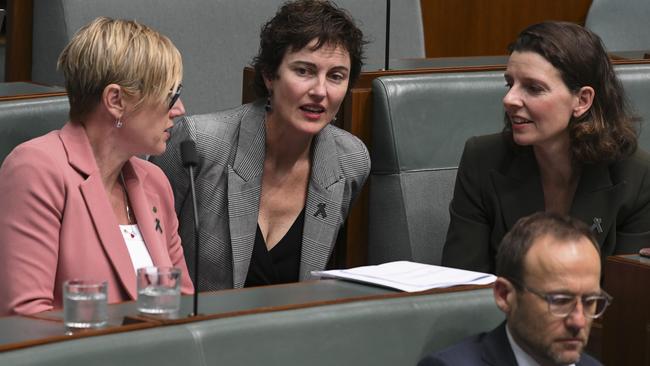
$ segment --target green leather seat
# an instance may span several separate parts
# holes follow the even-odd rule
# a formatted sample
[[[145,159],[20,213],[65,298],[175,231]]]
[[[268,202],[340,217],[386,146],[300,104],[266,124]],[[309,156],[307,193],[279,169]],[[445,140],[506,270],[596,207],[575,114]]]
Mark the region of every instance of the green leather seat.
[[[0,162],[2,162],[15,146],[30,139],[43,135],[53,130],[61,128],[68,119],[69,108],[69,104],[67,96],[58,96],[56,97],[49,97],[4,101],[0,101]]]
[[[373,366],[414,365],[426,354],[453,344],[470,335],[491,329],[505,318],[494,303],[491,288],[466,291],[341,302],[324,305],[221,318],[66,341],[0,353],[0,365],[62,366],[89,365],[95,366],[122,365],[183,366],[228,365],[364,365]],[[263,295],[258,301],[262,303],[282,302],[286,294],[282,286],[215,292],[219,298],[242,301],[240,307],[245,308],[256,302],[255,297]],[[352,291],[343,281],[340,286],[333,282],[330,289],[334,296]],[[298,297],[309,303],[311,297],[306,284]],[[132,304],[116,305],[123,308]],[[318,290],[318,298],[324,294]],[[240,296],[243,292],[251,296]]]

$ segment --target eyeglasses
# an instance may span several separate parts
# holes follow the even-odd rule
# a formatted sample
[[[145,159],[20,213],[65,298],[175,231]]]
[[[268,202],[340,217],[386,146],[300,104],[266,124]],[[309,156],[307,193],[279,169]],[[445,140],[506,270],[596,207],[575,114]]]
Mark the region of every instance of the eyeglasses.
[[[174,91],[172,95],[170,92],[171,97],[169,105],[169,110],[171,110],[179,98],[181,94],[181,91],[183,87],[182,83],[179,83],[177,87],[175,93]]]
[[[613,297],[602,290],[600,294],[594,295],[585,295],[581,296],[566,294],[552,294],[539,292],[529,288],[515,280],[507,279],[522,288],[526,291],[533,294],[546,301],[548,305],[549,312],[554,315],[560,317],[565,317],[572,313],[577,305],[578,298],[580,299],[583,309],[584,316],[588,318],[597,318],[603,315],[607,307],[611,304]]]

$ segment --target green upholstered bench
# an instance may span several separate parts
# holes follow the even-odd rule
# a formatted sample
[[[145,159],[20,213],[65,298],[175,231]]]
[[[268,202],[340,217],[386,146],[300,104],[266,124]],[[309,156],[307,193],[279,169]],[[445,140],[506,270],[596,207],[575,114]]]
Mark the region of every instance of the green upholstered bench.
[[[194,321],[185,319],[152,328],[64,341],[8,351],[0,353],[0,364],[4,366],[19,365],[73,366],[90,364],[94,366],[119,365],[193,366],[202,365],[413,365],[425,354],[445,347],[477,332],[489,330],[504,319],[494,303],[491,288],[485,288],[435,293],[408,294],[342,281],[324,280],[289,285],[222,291],[200,294],[204,301],[199,310],[208,320]],[[11,324],[10,318],[0,318],[0,341],[5,332],[23,331],[26,326],[17,321],[13,330],[1,326]],[[126,310],[133,311],[133,302],[109,306],[109,312],[114,315]],[[52,336],[54,320],[60,313],[51,314],[51,320],[43,320],[45,335]],[[189,311],[189,297],[184,297],[182,313]]]

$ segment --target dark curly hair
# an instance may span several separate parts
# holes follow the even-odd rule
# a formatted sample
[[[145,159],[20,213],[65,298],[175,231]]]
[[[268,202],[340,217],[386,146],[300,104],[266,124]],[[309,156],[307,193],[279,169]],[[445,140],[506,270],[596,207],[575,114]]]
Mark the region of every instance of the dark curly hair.
[[[523,30],[509,47],[509,52],[533,52],[539,54],[552,64],[559,71],[563,81],[571,92],[576,93],[585,85],[594,88],[595,94],[591,108],[581,116],[569,120],[569,133],[573,161],[581,163],[595,163],[613,161],[632,154],[637,149],[637,125],[640,119],[632,114],[622,86],[616,74],[599,37],[588,29],[573,23],[549,21],[532,25]],[[504,133],[511,137],[512,132],[507,115]]]
[[[271,79],[277,77],[277,71],[287,51],[298,51],[315,39],[318,40],[314,48],[316,50],[327,44],[342,46],[349,53],[351,67],[349,78],[348,89],[354,84],[359,76],[363,62],[363,47],[366,43],[360,30],[349,13],[332,2],[325,0],[298,0],[285,3],[278,11],[273,18],[263,25],[260,36],[260,45],[258,54],[253,61],[253,66],[255,70],[254,84],[256,93],[259,97],[268,97],[268,91],[264,83],[264,76]]]

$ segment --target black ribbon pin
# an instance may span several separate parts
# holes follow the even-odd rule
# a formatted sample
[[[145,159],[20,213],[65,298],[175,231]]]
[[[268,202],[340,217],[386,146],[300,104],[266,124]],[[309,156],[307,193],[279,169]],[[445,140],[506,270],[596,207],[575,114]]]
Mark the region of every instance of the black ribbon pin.
[[[324,220],[327,216],[325,209],[326,205],[325,203],[319,203],[317,206],[318,208],[316,212],[315,212],[313,216],[316,217],[320,214]]]
[[[160,221],[157,217],[155,220],[155,230],[160,232],[162,234],[163,232]]]
[[[601,225],[602,221],[602,218],[596,217],[594,217],[592,226],[590,228],[591,231],[596,231],[599,233],[603,233],[603,230]]]

